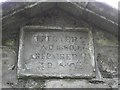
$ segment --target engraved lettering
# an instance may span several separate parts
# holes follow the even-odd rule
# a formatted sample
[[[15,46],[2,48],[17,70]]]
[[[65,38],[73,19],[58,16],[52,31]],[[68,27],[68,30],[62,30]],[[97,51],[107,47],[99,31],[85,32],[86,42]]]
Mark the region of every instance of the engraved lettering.
[[[25,55],[22,58],[22,62],[26,65],[24,66],[21,66],[24,68],[22,69],[26,71],[25,72],[25,74],[29,73],[30,75],[47,76],[55,76],[59,77],[61,75],[62,77],[67,76],[71,77],[72,73],[74,77],[79,75],[84,76],[84,75],[89,76],[93,75],[92,70],[93,68],[91,64],[91,55],[93,55],[89,51],[90,45],[89,47],[89,43],[91,46],[89,39],[90,38],[88,32],[88,31],[81,30],[77,31],[76,30],[68,32],[70,31],[68,30],[63,31],[61,30],[59,31],[55,30],[51,31],[53,30],[46,31],[42,30],[33,31],[29,30],[29,31],[27,34],[23,35],[23,39],[25,38],[25,40],[23,40],[24,46],[24,50],[22,50],[22,55],[19,56]],[[29,68],[29,69],[25,70],[26,68],[26,66]],[[24,73],[23,71],[22,73]],[[84,53],[86,54],[83,54]],[[82,71],[83,70],[85,71]]]
[[[70,70],[75,68],[76,67],[75,63],[71,63],[69,64]]]
[[[64,59],[64,54],[60,54],[60,59]]]
[[[72,42],[76,42],[77,41],[77,37],[72,37]]]
[[[66,54],[66,59],[71,60],[70,54]]]
[[[53,36],[53,42],[57,42],[58,41],[56,36]]]
[[[49,53],[47,53],[47,59],[50,59],[51,58],[51,54]]]
[[[46,48],[45,45],[42,45],[41,48],[43,50],[47,50],[47,46]]]
[[[52,68],[52,63],[48,63],[48,68]]]
[[[53,45],[49,45],[49,50],[53,50]]]

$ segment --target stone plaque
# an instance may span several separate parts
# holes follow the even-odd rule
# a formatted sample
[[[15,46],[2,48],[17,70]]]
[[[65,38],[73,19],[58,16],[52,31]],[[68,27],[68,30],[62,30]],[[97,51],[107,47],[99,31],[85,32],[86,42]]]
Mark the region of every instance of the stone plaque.
[[[71,78],[91,78],[95,76],[95,72],[94,55],[93,41],[92,34],[90,30],[86,28],[68,28],[52,27],[32,26],[27,26],[23,28],[22,27],[20,38],[19,54],[18,61],[18,73],[19,77],[23,76],[40,77],[45,78],[45,77],[49,78],[51,77],[66,78],[64,77]]]

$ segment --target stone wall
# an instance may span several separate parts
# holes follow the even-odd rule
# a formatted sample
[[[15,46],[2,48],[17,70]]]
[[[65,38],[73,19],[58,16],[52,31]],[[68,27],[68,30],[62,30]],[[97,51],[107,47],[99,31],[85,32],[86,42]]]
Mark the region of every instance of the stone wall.
[[[3,87],[14,88],[117,88],[118,86],[118,40],[116,36],[94,25],[89,22],[88,22],[83,19],[82,18],[78,19],[69,13],[59,8],[54,7],[39,14],[37,14],[33,17],[29,17],[25,16],[28,14],[24,13],[24,12],[14,16],[14,14],[11,18],[3,20],[3,35],[2,33],[3,39],[2,44],[3,46],[1,47],[2,51],[3,77],[2,75]],[[92,79],[86,79],[84,78],[80,79],[72,78],[74,79],[67,78],[63,79],[57,78],[48,79],[38,78],[33,78],[27,77],[29,78],[24,78],[18,79],[17,76],[17,64],[18,56],[19,42],[19,38],[20,32],[19,34],[20,28],[27,25],[28,26],[32,25],[32,26],[36,25],[50,27],[48,26],[61,27],[81,27],[90,28],[88,29],[92,30],[94,43],[95,53],[96,73],[96,77]],[[34,11],[31,12],[33,13],[29,13],[30,15],[34,14]],[[6,9],[4,12],[8,13]],[[18,19],[21,18],[21,20]]]

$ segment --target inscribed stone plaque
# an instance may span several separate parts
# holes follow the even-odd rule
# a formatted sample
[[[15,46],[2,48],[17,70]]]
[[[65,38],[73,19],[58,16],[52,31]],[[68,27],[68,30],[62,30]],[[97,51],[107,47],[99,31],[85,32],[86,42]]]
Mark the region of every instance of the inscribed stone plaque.
[[[18,64],[18,75],[21,76],[41,77],[43,78],[46,77],[54,77],[63,78],[67,77],[74,78],[91,78],[95,76],[94,59],[94,54],[93,41],[92,34],[90,30],[85,28],[66,28],[54,27],[50,27],[30,26],[26,26],[21,30],[20,41],[19,51]]]

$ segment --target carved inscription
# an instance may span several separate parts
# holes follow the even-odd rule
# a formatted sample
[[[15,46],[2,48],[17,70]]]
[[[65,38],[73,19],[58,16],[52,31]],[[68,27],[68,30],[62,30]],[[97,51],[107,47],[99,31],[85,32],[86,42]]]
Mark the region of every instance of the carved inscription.
[[[89,44],[90,43],[89,38],[90,40],[89,32],[87,31],[76,31],[78,32],[72,31],[49,31],[45,30],[47,31],[30,31],[26,33],[25,33],[23,42],[24,46],[22,52],[23,57],[22,58],[24,61],[24,65],[23,63],[22,68],[24,68],[26,74],[27,73],[39,76],[57,76],[61,75],[61,77],[68,76],[84,76],[89,76],[92,74],[93,76],[93,68],[94,68],[91,63],[91,60],[89,59],[92,59],[90,52],[90,48],[91,48]]]

